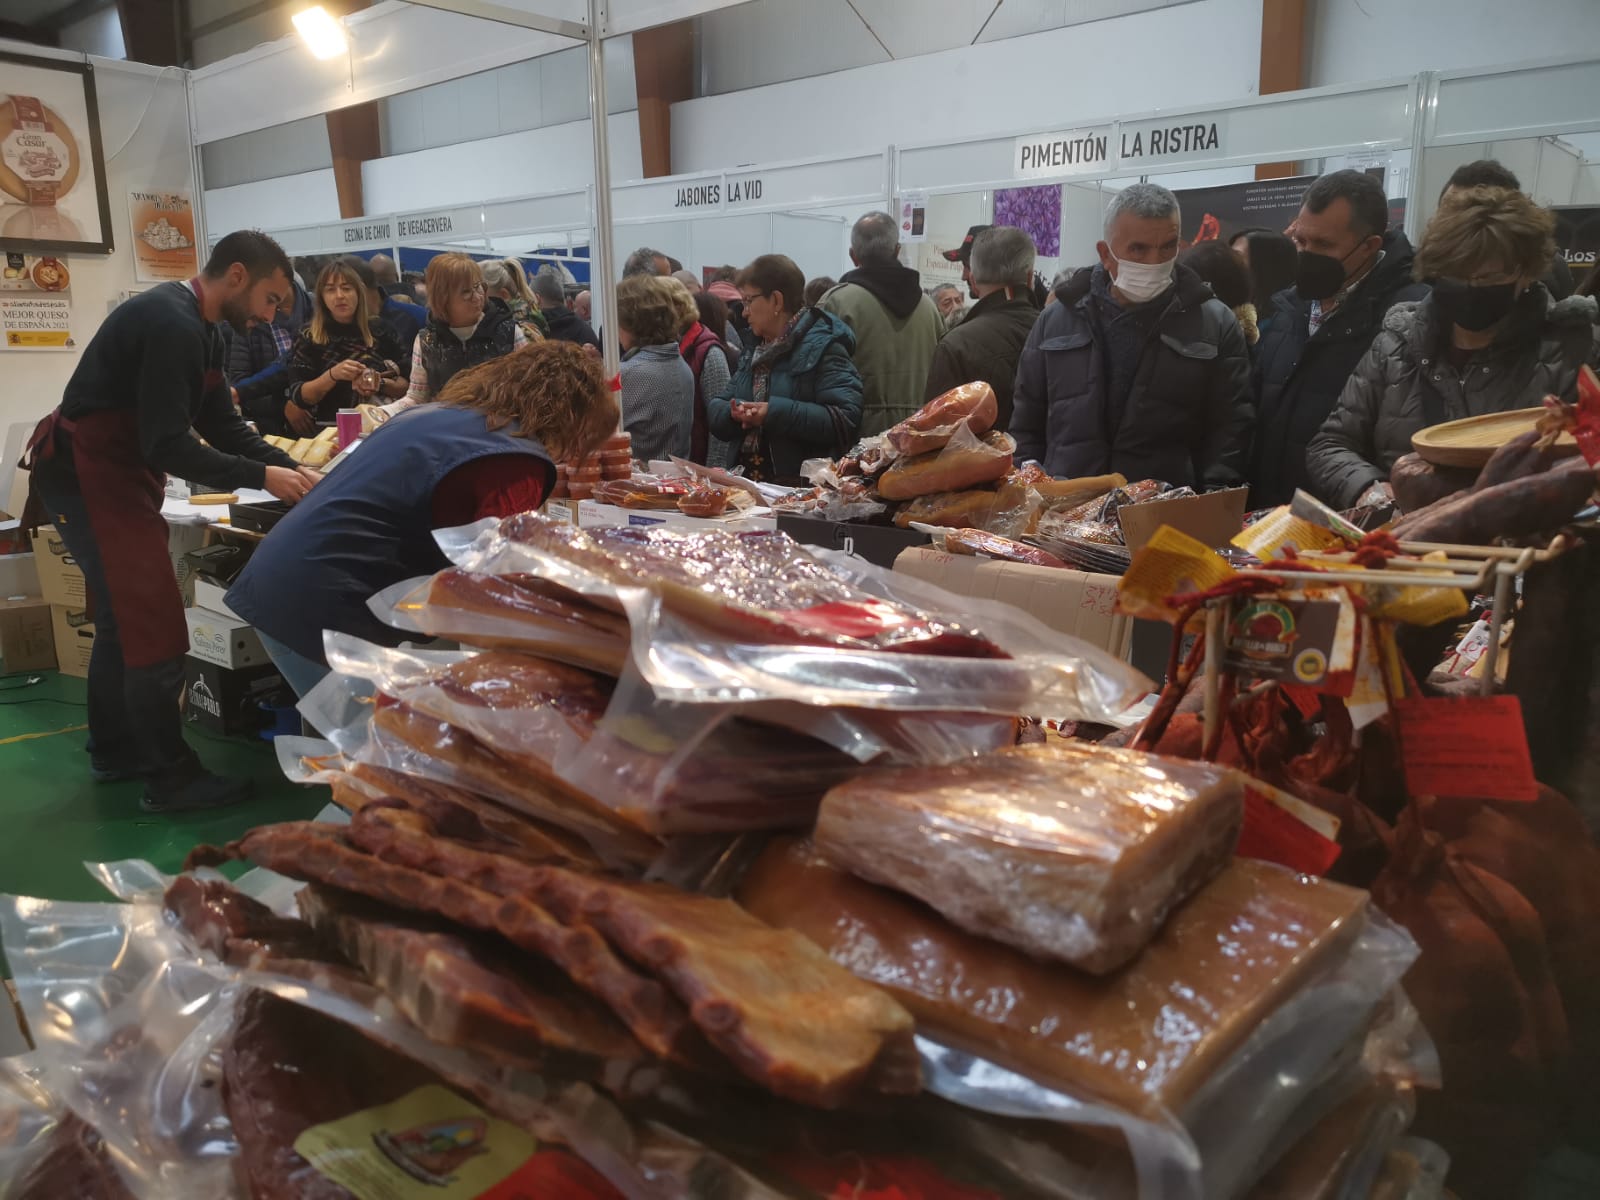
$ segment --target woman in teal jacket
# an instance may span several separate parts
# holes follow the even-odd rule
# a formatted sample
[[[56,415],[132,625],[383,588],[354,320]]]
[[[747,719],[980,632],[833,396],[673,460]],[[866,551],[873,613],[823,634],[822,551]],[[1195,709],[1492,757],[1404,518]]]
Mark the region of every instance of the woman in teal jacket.
[[[708,400],[707,415],[712,436],[734,445],[728,466],[744,466],[746,477],[777,483],[802,483],[799,470],[806,459],[840,457],[855,441],[861,417],[863,390],[860,374],[852,360],[855,336],[844,322],[820,309],[802,307],[804,276],[793,261],[782,255],[763,255],[751,262],[736,279],[748,322],[759,341],[754,351],[742,357],[727,394]]]

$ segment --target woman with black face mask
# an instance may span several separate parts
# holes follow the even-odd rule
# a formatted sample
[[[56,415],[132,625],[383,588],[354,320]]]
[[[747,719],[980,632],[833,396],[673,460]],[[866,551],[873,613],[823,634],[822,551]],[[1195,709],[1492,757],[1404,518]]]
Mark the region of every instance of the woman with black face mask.
[[[1573,401],[1579,367],[1600,361],[1596,300],[1582,296],[1555,302],[1539,280],[1554,253],[1554,217],[1519,191],[1481,186],[1448,194],[1427,227],[1413,266],[1417,278],[1432,284],[1431,296],[1419,302],[1396,305],[1342,393],[1336,408],[1308,449],[1308,468],[1319,496],[1341,510],[1389,496],[1387,479],[1396,460],[1411,450],[1412,435],[1423,428],[1458,419],[1537,406],[1548,393]]]

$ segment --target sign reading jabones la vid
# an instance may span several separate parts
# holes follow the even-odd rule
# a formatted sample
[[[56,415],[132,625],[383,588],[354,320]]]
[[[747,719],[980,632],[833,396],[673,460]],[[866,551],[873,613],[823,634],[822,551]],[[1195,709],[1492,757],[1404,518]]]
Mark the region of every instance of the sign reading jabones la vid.
[[[1101,173],[1112,168],[1132,168],[1172,160],[1184,160],[1203,155],[1220,157],[1225,154],[1226,116],[1183,116],[1121,123],[1117,127],[1105,126],[1085,129],[1025,135],[1013,140],[1013,175],[1018,178],[1058,177],[1067,175]]]

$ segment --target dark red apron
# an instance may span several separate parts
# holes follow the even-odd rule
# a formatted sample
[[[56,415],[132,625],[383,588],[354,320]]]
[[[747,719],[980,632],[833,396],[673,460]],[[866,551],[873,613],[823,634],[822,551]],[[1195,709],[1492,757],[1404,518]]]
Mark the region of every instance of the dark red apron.
[[[126,667],[140,669],[184,656],[189,643],[182,596],[169,558],[169,529],[161,513],[166,478],[147,463],[141,452],[137,409],[98,409],[69,422],[57,409],[37,424],[21,465],[30,470],[59,453],[58,429],[69,434],[73,464],[110,596]],[[35,490],[31,488],[24,522],[36,527],[45,515]]]

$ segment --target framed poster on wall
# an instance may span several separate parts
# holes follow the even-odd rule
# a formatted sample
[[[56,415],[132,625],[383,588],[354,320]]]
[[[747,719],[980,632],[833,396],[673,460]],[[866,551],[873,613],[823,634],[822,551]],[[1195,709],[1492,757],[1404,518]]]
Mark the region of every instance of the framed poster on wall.
[[[0,251],[32,253],[110,253],[114,246],[93,69],[85,63],[0,53]]]

